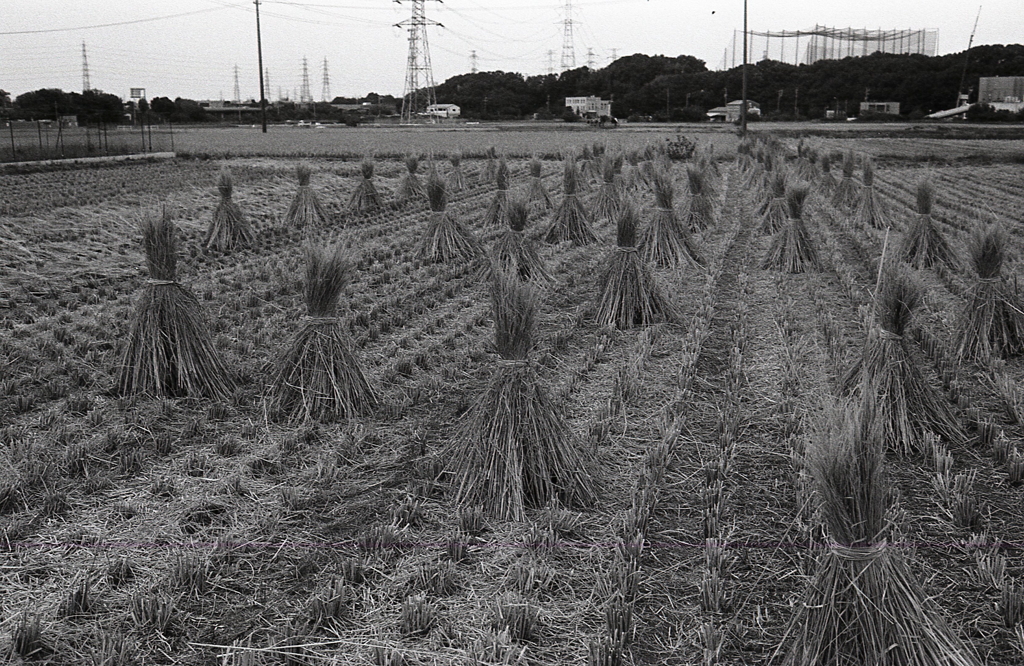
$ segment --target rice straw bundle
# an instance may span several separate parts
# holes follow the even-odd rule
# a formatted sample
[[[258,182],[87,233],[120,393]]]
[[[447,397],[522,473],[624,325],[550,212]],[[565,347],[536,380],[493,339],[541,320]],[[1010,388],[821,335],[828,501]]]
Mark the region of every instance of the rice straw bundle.
[[[784,227],[788,218],[787,189],[787,172],[783,169],[776,170],[771,181],[771,187],[768,193],[767,202],[762,217],[760,229],[762,233],[768,235],[776,233]]]
[[[918,183],[916,194],[917,204],[916,208],[917,212],[903,237],[900,253],[904,260],[916,268],[920,269],[942,264],[952,268],[957,267],[957,261],[954,253],[932,218],[932,211],[934,200],[934,191],[931,182],[925,178]]]
[[[674,184],[672,174],[668,169],[659,169],[653,174],[652,185],[656,206],[648,224],[642,229],[639,245],[644,260],[656,265],[675,269],[685,265],[699,266],[704,263],[689,231],[679,220],[674,207]]]
[[[582,190],[590,190],[590,180],[600,177],[595,166],[595,160],[592,152],[590,146],[584,144],[580,158],[580,186]]]
[[[372,159],[368,157],[364,157],[360,165],[360,179],[349,201],[349,209],[357,213],[364,213],[378,210],[381,206],[382,202],[373,181],[375,165]]]
[[[551,225],[545,236],[546,242],[555,243],[568,240],[575,245],[584,245],[596,242],[597,238],[591,227],[589,216],[578,196],[580,178],[574,157],[570,155],[565,159],[563,180],[564,196],[554,213]]]
[[[636,238],[639,219],[635,204],[630,200],[623,200],[617,222],[617,246],[610,255],[608,265],[599,282],[600,297],[597,308],[597,320],[599,325],[614,326],[620,329],[648,326],[659,320],[674,321],[677,317],[676,307],[666,296],[657,282],[649,264],[640,255],[636,247]]]
[[[348,418],[365,413],[377,405],[377,400],[354,354],[344,325],[337,315],[337,305],[340,293],[348,280],[353,264],[345,257],[341,245],[329,249],[307,246],[304,295],[308,311],[299,330],[275,364],[269,401],[272,412],[293,420],[309,420],[326,421]]]
[[[883,440],[894,450],[903,455],[923,452],[929,433],[933,433],[952,443],[959,443],[963,438],[961,429],[949,404],[930,384],[910,352],[910,347],[906,337],[915,310],[922,300],[923,290],[905,269],[897,265],[889,264],[884,267],[875,300],[875,309],[878,326],[868,337],[862,355],[846,374],[843,383],[844,392],[851,393],[858,389],[873,392],[865,397],[872,402]]]
[[[878,229],[884,229],[891,226],[887,212],[874,186],[874,169],[873,162],[866,158],[863,167],[863,184],[860,191],[860,197],[855,220],[863,227],[872,227]]]
[[[495,178],[497,189],[495,196],[485,214],[484,219],[485,225],[496,226],[504,225],[505,221],[506,209],[508,197],[509,179],[509,170],[504,155],[499,160]]]
[[[641,177],[639,173],[640,155],[639,151],[634,149],[626,152],[626,160],[628,168],[624,169],[623,180],[624,186],[633,192],[641,186]]]
[[[495,325],[495,346],[501,357],[488,385],[460,423],[446,457],[450,460],[458,488],[457,497],[460,503],[478,504],[501,519],[524,520],[526,508],[541,506],[554,499],[567,504],[590,504],[596,496],[592,472],[594,461],[573,441],[572,434],[555,404],[541,385],[536,366],[529,359],[536,317],[537,297],[531,286],[499,272],[492,283],[492,297]]]
[[[851,208],[858,205],[860,197],[858,187],[853,178],[856,165],[856,157],[851,149],[844,156],[842,166],[842,177],[832,193],[832,204],[838,207]]]
[[[923,592],[901,551],[886,541],[892,533],[891,518],[893,499],[886,480],[880,434],[868,407],[857,416],[834,417],[829,430],[807,444],[806,463],[813,478],[823,524],[831,542],[818,561],[816,570],[783,640],[784,657],[779,661],[786,666],[858,666],[867,664],[885,666],[977,666],[979,662],[965,643],[949,628],[937,604]]]
[[[542,163],[535,155],[531,159],[529,167],[530,171],[530,180],[528,188],[528,199],[530,203],[536,204],[546,210],[552,208],[553,204],[549,193],[542,180]]]
[[[1000,273],[1008,242],[1006,232],[998,225],[976,228],[968,241],[968,251],[970,262],[978,277],[977,282],[968,289],[966,306],[960,317],[957,336],[957,353],[960,360],[987,360],[992,357],[1004,358],[1024,352],[1024,307],[1015,289],[1006,283]]]
[[[416,155],[408,155],[404,161],[406,168],[406,172],[402,177],[396,192],[396,198],[401,203],[406,203],[426,196],[426,191],[417,174],[419,168],[420,158]]]
[[[218,182],[218,189],[221,199],[215,210],[204,240],[204,245],[222,252],[251,244],[255,239],[254,231],[237,204],[232,200],[233,184],[231,173],[226,167],[221,170]]]
[[[792,273],[800,273],[810,270],[817,270],[820,265],[816,249],[803,220],[803,213],[809,190],[808,185],[800,183],[787,189],[787,204],[789,218],[783,229],[775,234],[765,259],[762,264],[762,268],[771,269]]]
[[[176,227],[165,212],[159,219],[144,217],[140,225],[149,274],[149,281],[136,307],[126,350],[118,374],[118,390],[123,395],[148,394],[161,397],[202,397],[224,399],[233,391],[233,380],[214,345],[199,302],[193,294],[176,281]]]
[[[838,183],[831,169],[831,159],[828,152],[821,157],[819,162],[820,166],[820,176],[818,180],[818,185],[823,195],[832,195],[838,185]]]
[[[526,201],[518,197],[513,197],[507,203],[507,217],[508,227],[495,240],[491,250],[492,273],[503,272],[523,280],[535,280],[545,282],[551,279],[538,254],[534,241],[525,237],[525,230],[528,218],[529,207]]]
[[[452,169],[447,175],[446,184],[447,191],[453,193],[460,192],[466,188],[466,183],[464,174],[462,168],[462,155],[461,151],[455,151],[449,157],[449,161],[451,165]]]
[[[495,179],[497,172],[497,151],[494,146],[490,146],[486,152],[487,159],[484,166],[479,175],[479,184],[485,184],[489,183]]]
[[[602,183],[599,188],[594,209],[595,213],[595,220],[604,219],[611,221],[615,220],[621,203],[621,197],[615,177],[615,158],[607,154],[601,161]]]
[[[284,217],[285,225],[301,228],[306,228],[318,225],[326,225],[328,217],[324,208],[316,194],[309,185],[312,171],[308,165],[300,164],[295,168],[299,185],[298,190]]]
[[[479,253],[479,248],[476,240],[470,231],[451,213],[447,209],[447,194],[444,182],[436,171],[432,170],[428,178],[426,190],[429,204],[431,210],[429,223],[425,234],[419,245],[418,256],[428,261],[449,263],[467,261],[476,257]]]
[[[689,186],[690,196],[688,200],[687,223],[691,231],[700,231],[715,225],[715,217],[714,200],[709,186],[707,174],[702,170],[693,166],[687,166],[687,179]],[[653,182],[653,173],[648,183]]]

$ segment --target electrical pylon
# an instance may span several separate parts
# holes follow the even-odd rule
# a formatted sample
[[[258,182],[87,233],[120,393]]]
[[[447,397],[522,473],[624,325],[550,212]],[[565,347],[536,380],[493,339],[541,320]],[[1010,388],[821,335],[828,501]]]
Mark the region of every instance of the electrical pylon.
[[[266,67],[264,77],[264,87],[267,92],[267,96],[269,99],[270,83],[270,77],[269,68]]]
[[[560,65],[560,70],[564,71],[576,68],[576,61],[573,35],[572,0],[566,0],[564,10],[565,13],[563,21],[563,41]]]
[[[436,103],[436,96],[429,51],[426,27],[432,25],[443,27],[441,23],[425,18],[425,0],[411,0],[412,8],[411,18],[395,25],[407,29],[408,33],[409,49],[407,63],[407,69],[402,102],[402,123],[412,123],[417,115]],[[436,122],[437,118],[430,116],[430,122]],[[399,3],[403,0],[394,0]]]
[[[83,40],[82,45],[82,79],[83,93],[92,90],[86,50],[86,44]]]
[[[302,81],[301,88],[299,92],[299,103],[304,104],[309,104],[312,100],[310,89],[308,66],[308,61],[306,57],[303,57],[302,66]]]
[[[323,62],[322,75],[322,92],[321,96],[323,102],[330,102],[331,100],[330,78],[327,57],[325,57]]]
[[[595,65],[595,54],[593,48],[587,47],[587,67],[592,70],[594,69]]]
[[[553,75],[555,70],[554,65],[554,50],[549,50],[547,53],[548,58],[547,69],[547,75]]]
[[[478,58],[476,50],[472,50],[470,56],[470,63],[471,73],[475,74],[478,73]]]
[[[240,105],[241,99],[239,80],[239,66],[236,64],[234,67],[234,89],[233,102]]]

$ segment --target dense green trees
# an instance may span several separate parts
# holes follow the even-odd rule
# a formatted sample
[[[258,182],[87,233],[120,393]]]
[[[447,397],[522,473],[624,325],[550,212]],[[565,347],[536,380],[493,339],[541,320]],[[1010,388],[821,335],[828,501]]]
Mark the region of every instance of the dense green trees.
[[[41,89],[19,95],[15,101],[14,117],[27,120],[55,119],[57,115],[74,115],[79,117],[80,122],[99,123],[118,123],[123,113],[122,101],[115,95],[92,90],[83,93],[67,92],[57,89]]]
[[[560,117],[565,96],[596,95],[613,101],[613,113],[620,118],[634,115],[681,120],[741,96],[741,68],[709,72],[704,62],[690,56],[669,57],[637,54],[620,58],[603,69],[576,68],[557,75],[527,77],[509,72],[486,72],[455,76],[437,87],[438,101],[459,104],[465,117],[512,118],[549,110]],[[817,118],[832,107],[855,115],[862,100],[899,101],[905,116],[916,117],[951,107],[956,99],[965,60],[965,53],[934,57],[877,53],[871,56],[824,61],[800,66],[765,60],[750,66],[749,93],[768,116]],[[1024,76],[1024,45],[989,45],[972,48],[965,82],[976,91],[978,76]]]

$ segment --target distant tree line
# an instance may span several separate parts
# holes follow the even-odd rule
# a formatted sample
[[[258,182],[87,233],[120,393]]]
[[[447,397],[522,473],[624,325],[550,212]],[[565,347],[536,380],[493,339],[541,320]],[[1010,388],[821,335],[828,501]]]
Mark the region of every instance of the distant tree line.
[[[612,114],[619,118],[639,118],[675,122],[702,120],[708,110],[741,97],[742,67],[712,72],[697,57],[635,54],[617,59],[602,69],[576,68],[557,75],[526,76],[511,72],[493,71],[453,76],[435,88],[438,102],[458,104],[465,119],[566,118],[565,97],[592,95],[612,100]],[[954,106],[964,69],[965,52],[935,57],[875,53],[871,56],[819,61],[810,65],[794,65],[768,60],[752,64],[749,73],[749,98],[761,104],[762,117],[779,120],[824,117],[829,109],[856,116],[861,100],[900,102],[902,116],[913,119]],[[78,115],[80,122],[120,122],[127,110],[117,96],[96,91],[81,93],[44,89],[19,95],[13,102],[0,90],[4,113],[19,120],[53,119],[57,115]],[[271,121],[310,120],[356,123],[369,116],[387,116],[400,109],[401,99],[372,93],[362,98],[335,98],[334,103],[298,104],[289,101],[272,103],[268,111]],[[1024,45],[982,45],[971,49],[964,84],[972,89],[971,100],[976,100],[978,80],[980,76],[1024,76]],[[155,119],[185,124],[226,119],[209,112],[196,101],[182,98],[157,97],[136,109]],[[1014,120],[1014,114],[978,107],[968,117],[977,120]],[[360,108],[337,108],[343,104]]]
[[[522,118],[530,115],[561,116],[565,110],[562,105],[566,96],[593,95],[612,100],[612,112],[617,118],[641,117],[677,121],[702,119],[707,110],[741,97],[742,67],[710,72],[703,61],[689,56],[670,57],[637,54],[620,58],[602,69],[576,68],[557,75],[526,76],[508,72],[485,72],[454,76],[437,87],[437,100],[460,105],[464,117],[484,119]],[[876,53],[870,56],[820,61],[810,65],[793,65],[766,59],[749,67],[749,97],[760,104],[764,116],[782,119],[823,117],[829,108],[855,115],[863,100],[900,102],[903,116],[915,118],[954,106],[965,61],[965,53],[933,57]],[[990,45],[971,49],[965,82],[974,89],[974,101],[979,76],[1024,76],[1024,45]]]

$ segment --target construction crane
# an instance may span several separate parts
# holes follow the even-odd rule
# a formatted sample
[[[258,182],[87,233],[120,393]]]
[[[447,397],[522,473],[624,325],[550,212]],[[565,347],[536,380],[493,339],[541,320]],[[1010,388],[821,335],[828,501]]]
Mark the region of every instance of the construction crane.
[[[978,24],[982,7],[980,5],[978,11],[976,18],[969,40],[967,51],[965,53],[965,58],[960,82],[954,108],[959,107],[967,103],[966,97],[963,93],[966,76],[969,60],[969,53],[972,47]]]

